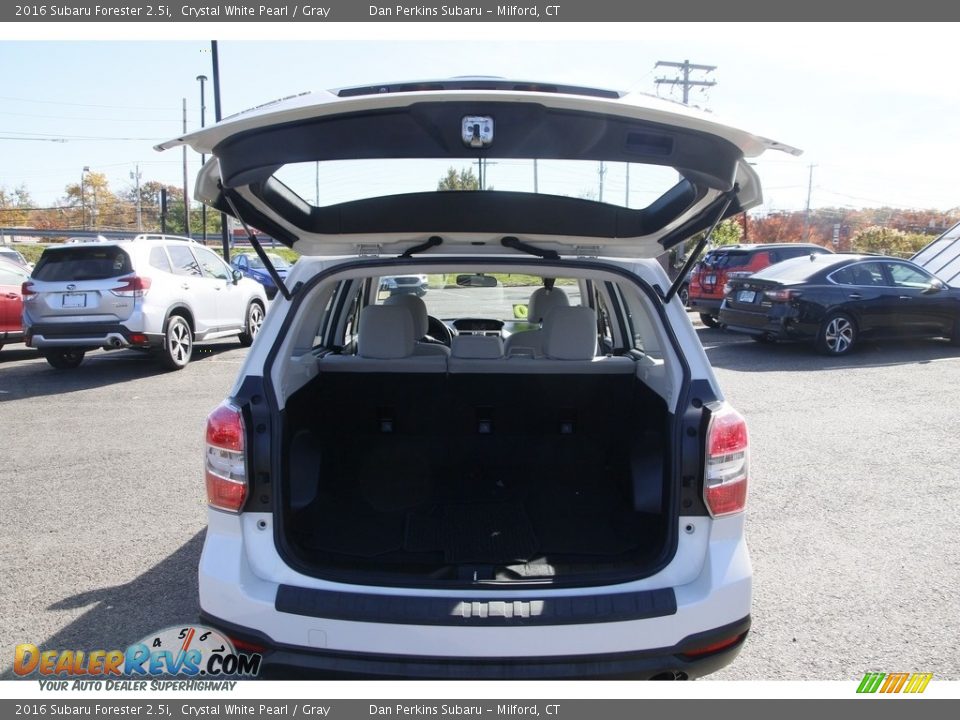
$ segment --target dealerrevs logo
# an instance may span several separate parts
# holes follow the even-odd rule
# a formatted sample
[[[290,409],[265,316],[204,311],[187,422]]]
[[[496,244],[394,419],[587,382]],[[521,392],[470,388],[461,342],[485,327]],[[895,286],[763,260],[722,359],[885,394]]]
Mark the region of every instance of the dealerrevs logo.
[[[148,636],[122,650],[42,650],[34,644],[20,644],[15,648],[14,671],[17,676],[28,676],[35,673],[41,676],[75,679],[87,679],[127,677],[186,676],[192,678],[226,676],[257,676],[262,658],[259,654],[238,653],[230,640],[215,630],[201,626],[174,626]]]

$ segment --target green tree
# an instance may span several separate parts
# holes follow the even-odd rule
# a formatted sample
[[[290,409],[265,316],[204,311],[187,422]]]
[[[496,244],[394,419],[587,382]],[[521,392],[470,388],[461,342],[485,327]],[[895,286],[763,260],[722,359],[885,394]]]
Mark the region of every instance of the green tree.
[[[472,168],[462,169],[458,172],[454,167],[450,167],[447,172],[447,175],[438,181],[437,191],[450,191],[479,190],[479,180],[474,174]]]
[[[33,201],[25,185],[20,185],[11,191],[0,185],[0,226],[24,226],[29,225],[29,208],[33,208]]]
[[[877,253],[906,257],[911,256],[931,241],[934,236],[917,233],[909,233],[893,228],[878,226],[871,226],[855,234],[851,240],[851,246],[854,251]]]
[[[135,219],[132,207],[114,194],[110,189],[106,175],[94,172],[86,172],[81,183],[68,184],[65,189],[65,196],[61,203],[75,209],[69,223],[74,227],[84,227],[88,229],[128,229],[134,224]]]

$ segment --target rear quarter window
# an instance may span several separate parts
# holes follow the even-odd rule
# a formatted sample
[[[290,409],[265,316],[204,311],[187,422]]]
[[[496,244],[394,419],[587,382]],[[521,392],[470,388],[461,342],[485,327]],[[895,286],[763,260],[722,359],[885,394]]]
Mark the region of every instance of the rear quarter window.
[[[66,250],[44,251],[33,272],[33,277],[38,280],[50,282],[95,280],[111,278],[131,273],[133,269],[129,255],[120,247],[94,248],[87,247]]]

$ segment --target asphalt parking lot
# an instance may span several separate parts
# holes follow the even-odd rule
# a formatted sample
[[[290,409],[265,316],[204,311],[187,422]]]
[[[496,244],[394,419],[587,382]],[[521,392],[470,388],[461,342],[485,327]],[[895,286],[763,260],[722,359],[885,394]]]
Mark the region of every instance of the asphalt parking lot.
[[[956,439],[960,400],[960,352],[941,341],[866,345],[851,358],[825,359],[803,346],[763,346],[738,335],[697,327],[727,397],[749,420],[753,463],[747,532],[755,569],[754,627],[745,649],[735,663],[712,678],[730,680],[856,680],[866,671],[932,671],[937,679],[960,679],[960,655],[956,633],[960,611],[960,446]],[[78,371],[54,371],[34,352],[17,344],[0,351],[0,404],[4,521],[0,526],[0,677],[9,678],[15,644],[29,642],[50,649],[120,649],[160,628],[197,618],[196,570],[205,526],[205,502],[201,471],[204,418],[228,393],[246,352],[231,340],[204,347],[183,372],[163,373],[153,359],[128,351],[91,353]]]

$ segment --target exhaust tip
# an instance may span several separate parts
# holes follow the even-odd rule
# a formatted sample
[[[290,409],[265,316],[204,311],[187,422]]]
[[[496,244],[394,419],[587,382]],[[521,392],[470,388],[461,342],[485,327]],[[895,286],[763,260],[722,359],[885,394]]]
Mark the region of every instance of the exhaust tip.
[[[680,681],[689,679],[687,673],[680,671],[665,671],[650,678],[651,680],[660,681]]]

